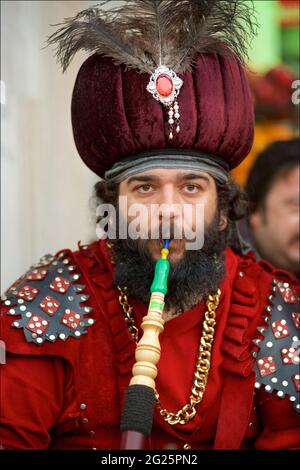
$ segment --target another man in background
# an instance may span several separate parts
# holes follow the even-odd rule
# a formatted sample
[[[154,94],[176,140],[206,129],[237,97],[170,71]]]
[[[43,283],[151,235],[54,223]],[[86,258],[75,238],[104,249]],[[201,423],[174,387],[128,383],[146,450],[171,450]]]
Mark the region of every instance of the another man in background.
[[[258,157],[250,172],[246,186],[246,191],[249,198],[249,214],[248,219],[251,235],[250,240],[258,255],[268,261],[276,267],[289,271],[295,275],[299,275],[299,262],[300,258],[299,249],[299,169],[300,139],[295,139],[288,141],[280,141],[273,143],[262,152]]]

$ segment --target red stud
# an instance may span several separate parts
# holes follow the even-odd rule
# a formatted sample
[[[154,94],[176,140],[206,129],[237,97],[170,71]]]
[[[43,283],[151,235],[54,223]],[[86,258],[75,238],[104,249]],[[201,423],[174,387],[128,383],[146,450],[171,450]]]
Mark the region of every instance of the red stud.
[[[300,374],[296,374],[293,378],[293,383],[294,381],[295,388],[297,392],[300,392]]]
[[[39,305],[40,308],[49,315],[52,316],[55,314],[58,309],[60,305],[60,302],[59,302],[54,298],[50,296],[47,296],[43,298]]]
[[[64,293],[68,290],[70,286],[70,282],[66,279],[60,276],[56,276],[55,278],[50,285],[50,289],[60,293]]]
[[[21,299],[23,299],[27,301],[31,301],[35,298],[39,291],[40,290],[30,285],[25,285],[18,291],[17,296]]]
[[[293,290],[289,287],[285,288],[280,286],[279,291],[284,301],[289,304],[296,304],[298,300],[297,296]]]
[[[296,364],[298,365],[300,361],[299,357],[299,353],[298,350],[292,347],[288,348],[285,348],[281,349],[281,351],[282,361],[284,365]]]
[[[66,309],[62,318],[61,321],[63,324],[70,328],[75,329],[77,328],[79,323],[80,323],[80,314],[79,314],[76,312],[69,309]]]
[[[290,333],[286,323],[287,323],[285,319],[283,319],[272,323],[272,327],[273,333],[276,339],[281,339],[290,335]]]
[[[34,313],[28,322],[25,326],[30,332],[42,335],[47,328],[48,328],[49,322],[39,315],[35,314]]]
[[[273,356],[269,356],[261,358],[257,361],[257,363],[260,375],[262,377],[268,376],[276,371],[276,367]]]
[[[173,83],[171,79],[166,75],[161,75],[157,78],[156,83],[156,88],[158,93],[162,96],[170,96],[173,90]]]

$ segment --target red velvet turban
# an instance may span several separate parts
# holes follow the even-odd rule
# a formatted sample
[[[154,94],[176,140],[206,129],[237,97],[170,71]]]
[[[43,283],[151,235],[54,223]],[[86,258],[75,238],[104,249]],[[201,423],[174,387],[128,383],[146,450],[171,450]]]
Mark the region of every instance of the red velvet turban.
[[[101,177],[115,163],[129,156],[133,156],[150,149],[182,148],[195,150],[210,154],[212,159],[220,157],[226,161],[229,169],[236,167],[247,155],[251,148],[253,140],[254,122],[252,101],[244,69],[235,55],[231,53],[224,56],[217,54],[198,54],[191,72],[178,73],[183,82],[178,98],[180,110],[180,133],[175,133],[172,142],[168,137],[169,131],[167,109],[146,90],[150,75],[120,66],[114,65],[112,59],[95,54],[86,60],[78,73],[72,97],[72,121],[74,137],[79,154],[88,167]]]

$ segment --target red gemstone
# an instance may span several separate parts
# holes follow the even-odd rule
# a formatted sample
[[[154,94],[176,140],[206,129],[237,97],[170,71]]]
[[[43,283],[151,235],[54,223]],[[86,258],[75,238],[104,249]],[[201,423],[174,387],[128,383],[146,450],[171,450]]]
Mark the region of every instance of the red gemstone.
[[[173,83],[171,79],[166,75],[161,75],[157,78],[156,83],[156,88],[158,93],[162,96],[170,96],[173,90]]]

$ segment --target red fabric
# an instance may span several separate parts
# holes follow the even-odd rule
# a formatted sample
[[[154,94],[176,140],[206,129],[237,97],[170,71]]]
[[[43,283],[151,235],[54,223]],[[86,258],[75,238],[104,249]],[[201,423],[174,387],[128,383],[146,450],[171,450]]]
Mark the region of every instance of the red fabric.
[[[119,426],[124,394],[129,382],[134,359],[135,345],[128,331],[113,283],[109,251],[103,241],[67,255],[72,257],[72,264],[78,264],[82,273],[82,282],[87,286],[83,293],[90,295],[88,304],[94,308],[93,313],[96,322],[80,340],[71,337],[65,342],[45,343],[41,346],[25,342],[23,332],[11,328],[12,318],[5,314],[7,307],[2,308],[1,332],[8,351],[7,364],[1,367],[1,443],[4,448],[19,449],[118,449],[120,442]],[[197,407],[196,417],[187,425],[169,426],[159,415],[156,408],[153,431],[147,447],[157,449],[174,447],[180,448],[187,442],[192,448],[209,449],[214,447],[216,432],[222,436],[221,448],[231,448],[232,442],[236,442],[236,448],[295,448],[300,446],[295,412],[291,403],[268,394],[258,393],[253,404],[253,374],[252,339],[257,336],[256,328],[261,322],[267,297],[271,290],[273,274],[269,265],[261,266],[251,256],[240,258],[228,249],[226,255],[226,276],[221,286],[222,293],[220,305],[217,311],[217,322],[210,374],[203,401]],[[157,387],[163,406],[174,412],[185,404],[190,393],[205,306],[201,304],[166,323],[161,338],[162,353],[158,368]],[[136,323],[140,323],[147,306],[132,298]],[[229,406],[235,414],[228,433],[228,417],[221,410]],[[244,272],[243,278],[238,274]]]
[[[146,89],[150,75],[132,70],[125,71],[123,66],[116,66],[111,59],[102,57],[96,54],[86,60],[78,73],[72,97],[72,121],[74,138],[79,154],[90,169],[100,176],[116,162],[127,156],[134,155],[143,150],[172,147],[194,149],[221,156],[229,163],[230,168],[237,166],[248,154],[252,146],[254,125],[252,100],[244,70],[236,57],[228,53],[227,58],[212,54],[198,54],[192,71],[180,75],[184,82],[178,97],[180,116],[180,133],[174,132],[173,141],[168,140],[169,128],[167,111]]]

